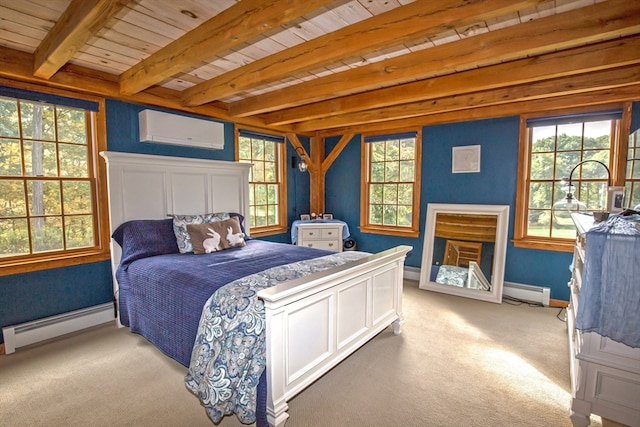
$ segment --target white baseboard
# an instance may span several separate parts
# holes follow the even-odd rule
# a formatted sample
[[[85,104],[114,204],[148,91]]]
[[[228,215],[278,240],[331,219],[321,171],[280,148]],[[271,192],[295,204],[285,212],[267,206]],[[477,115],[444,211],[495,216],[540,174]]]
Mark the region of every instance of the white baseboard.
[[[6,355],[15,352],[16,348],[21,347],[80,330],[86,328],[99,325],[114,320],[114,314],[113,303],[107,303],[42,319],[40,319],[18,325],[14,325],[2,328]]]
[[[420,279],[420,268],[408,266],[404,266],[404,279],[419,281]]]
[[[503,295],[509,297],[520,300],[543,305],[548,308],[550,299],[550,288],[523,284],[505,281],[503,287]],[[404,266],[404,279],[419,281],[420,279],[420,268],[408,266]]]
[[[523,284],[504,281],[503,295],[516,299],[543,305],[543,306],[548,307],[550,298],[550,288]]]

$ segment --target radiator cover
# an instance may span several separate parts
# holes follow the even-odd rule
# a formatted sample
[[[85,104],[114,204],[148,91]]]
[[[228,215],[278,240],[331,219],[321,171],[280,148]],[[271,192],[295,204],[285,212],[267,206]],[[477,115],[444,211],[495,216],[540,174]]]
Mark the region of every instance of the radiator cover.
[[[101,324],[114,320],[115,316],[112,302],[103,304],[28,322],[17,325],[7,326],[2,329],[6,355],[15,352],[15,349],[21,347]]]

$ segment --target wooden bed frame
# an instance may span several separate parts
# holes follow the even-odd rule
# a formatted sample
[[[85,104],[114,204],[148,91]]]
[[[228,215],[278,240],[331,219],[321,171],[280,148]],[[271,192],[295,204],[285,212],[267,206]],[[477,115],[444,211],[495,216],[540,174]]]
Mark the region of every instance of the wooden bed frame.
[[[395,334],[399,334],[403,322],[402,299],[404,259],[412,247],[398,246],[351,263],[263,290],[257,295],[265,301],[268,391],[267,415],[270,426],[283,426],[287,419],[288,400],[301,391],[384,329],[391,325]],[[163,219],[170,213],[181,214],[201,214],[209,212],[237,212],[246,216],[249,207],[248,184],[249,164],[234,162],[112,152],[101,152],[107,164],[110,224],[112,233],[121,223],[135,219]],[[120,247],[111,240],[112,269],[115,274],[121,255]],[[114,295],[118,296],[118,285],[114,275]]]

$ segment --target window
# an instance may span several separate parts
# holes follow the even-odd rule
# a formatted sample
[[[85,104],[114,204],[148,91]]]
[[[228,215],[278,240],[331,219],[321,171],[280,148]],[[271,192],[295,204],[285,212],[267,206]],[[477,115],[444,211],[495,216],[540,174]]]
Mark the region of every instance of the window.
[[[363,153],[361,209],[361,231],[415,237],[419,236],[419,204],[420,190],[419,186],[420,166],[420,146],[418,142],[421,137],[420,131],[387,135],[364,136]]]
[[[250,207],[248,221],[252,235],[281,233],[287,230],[286,186],[284,178],[285,154],[284,136],[270,135],[245,129],[238,131],[237,144],[237,153],[236,157],[239,162],[252,163],[252,167],[249,176],[249,189]]]
[[[635,210],[640,210],[640,130],[637,130],[629,136],[627,159],[626,178],[626,185],[625,194],[626,199],[625,208],[631,208]]]
[[[623,109],[611,109],[592,112],[578,112],[566,115],[550,117],[533,117],[522,120],[520,149],[521,153],[516,211],[515,246],[560,250],[571,250],[575,234],[575,228],[569,214],[562,201],[569,189],[569,177],[574,198],[573,203],[581,211],[607,210],[607,187],[618,181],[613,166],[618,160],[614,158],[620,138]]]
[[[99,102],[67,98],[12,88],[0,87],[0,265],[11,268],[5,274],[108,258],[108,251],[102,247],[102,229],[98,221],[100,210],[96,199],[99,191],[95,159],[97,148],[95,124]]]

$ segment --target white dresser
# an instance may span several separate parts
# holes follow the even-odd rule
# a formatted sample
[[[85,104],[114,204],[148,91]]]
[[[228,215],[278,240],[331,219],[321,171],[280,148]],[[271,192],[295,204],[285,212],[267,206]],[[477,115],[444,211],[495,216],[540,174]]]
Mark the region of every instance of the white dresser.
[[[570,351],[570,366],[572,399],[570,413],[572,424],[577,427],[589,425],[589,415],[592,413],[608,419],[634,427],[640,427],[640,348],[633,348],[600,335],[594,332],[581,332],[575,328],[576,314],[580,311],[579,299],[587,250],[586,233],[594,224],[592,216],[581,214],[573,214],[573,219],[578,231],[574,253],[574,260],[571,279],[569,283],[571,291],[570,303],[567,309],[567,321]],[[640,286],[640,277],[638,281],[635,285]]]
[[[297,224],[297,245],[338,252],[342,252],[343,248],[343,241],[342,232],[344,227],[342,223],[332,223],[310,222]]]

